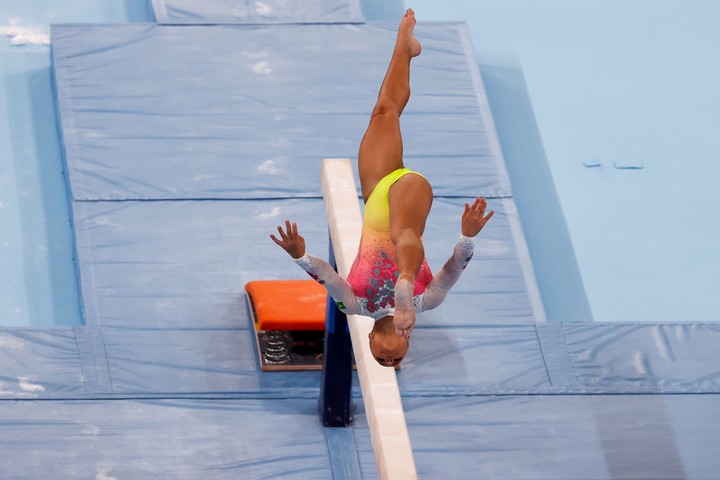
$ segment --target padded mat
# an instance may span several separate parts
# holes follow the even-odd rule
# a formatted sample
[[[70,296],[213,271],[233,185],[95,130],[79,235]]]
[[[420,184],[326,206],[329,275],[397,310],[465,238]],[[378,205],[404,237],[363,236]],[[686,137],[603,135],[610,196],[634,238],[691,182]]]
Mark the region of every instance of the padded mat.
[[[75,202],[74,208],[80,272],[88,322],[121,328],[252,328],[247,312],[244,285],[251,280],[309,278],[269,236],[286,217],[297,222],[301,233],[306,239],[308,252],[327,259],[328,236],[322,199],[299,199],[294,200],[227,201]],[[513,238],[513,225],[518,221],[508,199],[488,202],[497,213],[478,239],[477,253],[446,302],[429,313],[428,325],[466,325],[493,321],[532,322],[541,307],[533,306],[531,292],[536,288]],[[426,252],[431,269],[437,272],[451,255],[458,238],[463,204],[469,199],[440,199],[435,201],[425,232]]]
[[[5,478],[166,478],[196,480],[200,478],[228,479],[285,478],[291,479],[332,478],[332,471],[324,429],[317,418],[315,399],[280,400],[169,400],[49,401],[0,402],[0,439],[4,453],[0,458],[0,470]]]
[[[350,23],[363,21],[360,0],[205,0],[201,1],[191,0],[152,0],[152,5],[156,20],[159,24],[213,24],[226,23],[230,24],[249,23]]]
[[[496,396],[408,398],[403,402],[410,435],[416,455],[417,468],[420,478],[491,478],[497,480],[600,480],[625,479],[663,480],[680,478],[710,480],[717,476],[720,458],[712,453],[720,441],[720,395],[587,395]],[[374,465],[365,419],[359,415],[355,431],[363,478],[375,478]]]
[[[52,27],[52,46],[59,115],[73,200],[269,198],[320,197],[320,160],[329,157],[355,157],[379,89],[396,34],[394,25],[177,26],[122,25],[118,26],[66,25]],[[510,196],[510,186],[489,115],[489,111],[466,27],[460,24],[417,25],[424,42],[424,51],[414,64],[413,97],[402,119],[407,162],[431,179],[436,196]]]

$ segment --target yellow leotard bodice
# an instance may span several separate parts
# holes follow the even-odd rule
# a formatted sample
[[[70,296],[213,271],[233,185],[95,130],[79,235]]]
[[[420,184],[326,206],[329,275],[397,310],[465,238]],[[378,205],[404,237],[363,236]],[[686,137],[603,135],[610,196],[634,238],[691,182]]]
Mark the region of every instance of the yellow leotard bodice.
[[[398,272],[395,257],[395,247],[391,239],[390,222],[389,189],[396,181],[406,174],[420,174],[407,168],[401,168],[392,172],[381,179],[371,193],[365,206],[362,234],[358,252],[351,268],[347,279],[359,300],[367,303],[364,307],[372,314],[394,309],[394,290]],[[432,278],[432,272],[424,259],[415,281],[413,296],[421,295]]]

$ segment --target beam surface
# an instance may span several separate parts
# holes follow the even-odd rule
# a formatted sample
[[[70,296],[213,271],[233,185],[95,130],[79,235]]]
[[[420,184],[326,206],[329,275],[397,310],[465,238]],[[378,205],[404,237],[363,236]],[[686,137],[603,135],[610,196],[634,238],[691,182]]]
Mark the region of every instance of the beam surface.
[[[348,322],[374,454],[380,478],[384,480],[407,479],[417,479],[416,469],[394,368],[383,367],[374,360],[369,348],[368,337],[374,322],[373,318],[357,315],[347,315]],[[358,249],[362,228],[362,220],[358,195],[350,159],[324,159],[322,169],[322,190],[326,208],[328,223],[338,271],[342,277],[346,278]]]

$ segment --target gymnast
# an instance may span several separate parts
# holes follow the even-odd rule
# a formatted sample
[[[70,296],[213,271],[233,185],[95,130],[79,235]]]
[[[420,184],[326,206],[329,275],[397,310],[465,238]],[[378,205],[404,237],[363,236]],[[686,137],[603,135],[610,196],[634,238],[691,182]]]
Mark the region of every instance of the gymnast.
[[[358,253],[346,281],[326,262],[305,252],[305,240],[298,232],[297,224],[285,220],[285,228],[277,227],[280,239],[270,234],[271,239],[282,248],[313,278],[326,288],[340,310],[347,314],[367,315],[375,319],[373,330],[369,334],[371,353],[382,366],[395,366],[401,362],[409,348],[409,338],[415,324],[415,313],[435,308],[442,302],[473,256],[475,238],[495,212],[486,212],[487,204],[485,198],[477,198],[472,205],[466,203],[461,222],[461,235],[452,255],[434,278],[425,258],[422,236],[433,199],[432,187],[424,176],[405,167],[402,160],[403,150],[399,118],[410,97],[409,75],[411,59],[421,53],[421,45],[413,33],[416,21],[412,10],[408,8],[399,26],[395,48],[367,129],[359,147],[358,168],[365,207],[362,232]]]

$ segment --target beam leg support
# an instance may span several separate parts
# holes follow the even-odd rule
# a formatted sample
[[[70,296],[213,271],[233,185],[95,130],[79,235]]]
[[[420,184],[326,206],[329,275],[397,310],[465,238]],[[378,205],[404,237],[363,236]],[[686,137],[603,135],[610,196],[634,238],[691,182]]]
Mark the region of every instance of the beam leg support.
[[[353,356],[351,338],[349,333],[346,315],[339,310],[332,298],[328,295],[327,302],[323,365],[319,403],[319,411],[324,427],[348,427],[352,421],[352,401],[351,397]],[[330,264],[337,269],[331,240],[330,240]]]

